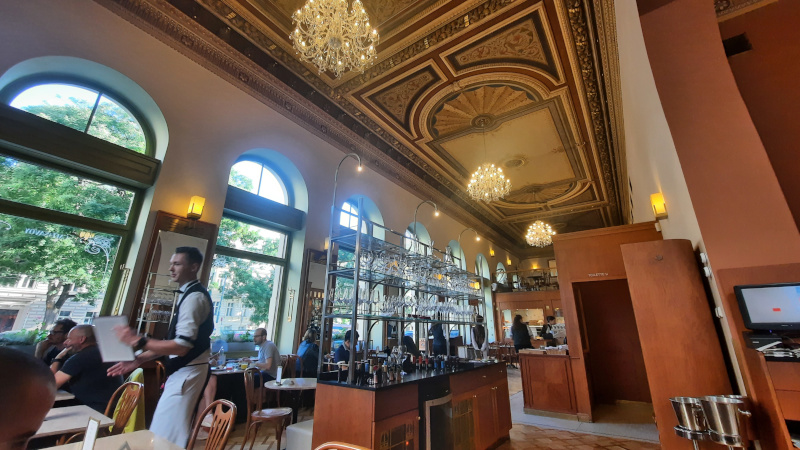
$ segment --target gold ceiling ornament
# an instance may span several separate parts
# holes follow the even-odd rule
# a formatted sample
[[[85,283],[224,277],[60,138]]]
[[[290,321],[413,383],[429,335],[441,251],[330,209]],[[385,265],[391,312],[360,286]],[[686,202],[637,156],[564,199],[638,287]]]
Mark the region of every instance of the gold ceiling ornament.
[[[369,18],[360,0],[354,0],[348,11],[348,0],[307,0],[304,6],[293,13],[292,18],[296,27],[290,35],[294,47],[302,60],[312,63],[318,68],[319,73],[330,70],[338,79],[347,69],[362,72],[374,62],[379,36],[375,28],[370,29]]]
[[[552,236],[556,234],[552,229],[550,225],[540,220],[537,220],[529,226],[525,238],[527,242],[530,246],[534,246],[542,248],[552,244]]]
[[[505,177],[501,168],[497,167],[492,163],[486,162],[479,167],[472,175],[471,179],[468,185],[467,190],[472,199],[483,201],[487,203],[501,199],[510,192],[511,186],[510,180]],[[480,116],[472,121],[477,126],[483,129],[484,160],[486,158],[485,128],[491,123],[491,117]]]

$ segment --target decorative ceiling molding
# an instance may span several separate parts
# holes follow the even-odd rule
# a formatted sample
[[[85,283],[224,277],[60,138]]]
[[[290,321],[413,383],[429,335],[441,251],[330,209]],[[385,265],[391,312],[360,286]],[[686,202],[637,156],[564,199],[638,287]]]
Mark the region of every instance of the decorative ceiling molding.
[[[719,22],[721,22],[749,12],[772,3],[778,2],[776,0],[713,0],[716,13]]]

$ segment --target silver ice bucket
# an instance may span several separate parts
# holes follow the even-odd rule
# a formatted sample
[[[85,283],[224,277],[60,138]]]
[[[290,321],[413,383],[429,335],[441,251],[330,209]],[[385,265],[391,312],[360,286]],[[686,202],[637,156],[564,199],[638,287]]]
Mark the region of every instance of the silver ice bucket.
[[[747,399],[739,396],[708,396],[700,399],[706,419],[711,440],[720,444],[736,447],[749,447],[748,424],[751,415],[748,404]]]
[[[700,400],[693,397],[673,397],[670,401],[677,417],[678,425],[674,429],[676,434],[681,437],[695,441],[703,440],[707,439],[707,428],[704,414]]]

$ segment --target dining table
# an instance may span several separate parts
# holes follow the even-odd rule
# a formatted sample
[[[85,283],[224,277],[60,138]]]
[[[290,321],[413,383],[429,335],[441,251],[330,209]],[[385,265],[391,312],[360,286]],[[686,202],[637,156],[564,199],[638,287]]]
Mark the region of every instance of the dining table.
[[[119,449],[144,450],[183,450],[183,448],[147,430],[138,431],[100,438],[95,441],[94,449],[106,449],[115,450]],[[79,441],[44,449],[47,450],[81,450],[83,445],[83,441]]]
[[[298,413],[300,405],[300,392],[308,390],[316,390],[317,386],[317,378],[285,378],[281,380],[280,385],[276,380],[268,381],[263,385],[268,389],[278,391],[278,392],[287,391],[292,393],[292,408],[293,412],[292,419],[292,423],[297,423]]]
[[[49,436],[56,436],[75,433],[85,430],[91,417],[99,421],[101,427],[113,425],[114,421],[110,418],[95,410],[85,405],[76,405],[78,406],[54,407],[48,412],[41,426],[33,438],[37,438]]]
[[[71,393],[63,390],[57,390],[54,401],[57,402],[71,400],[75,398],[74,394]]]

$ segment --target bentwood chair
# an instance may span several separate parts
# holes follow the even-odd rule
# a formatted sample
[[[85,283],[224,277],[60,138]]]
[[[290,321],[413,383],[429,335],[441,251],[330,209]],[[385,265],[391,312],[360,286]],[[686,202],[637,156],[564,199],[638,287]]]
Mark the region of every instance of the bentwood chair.
[[[323,443],[314,450],[369,450],[369,449],[357,445],[349,444],[341,442],[331,441],[332,442]]]
[[[163,393],[164,385],[166,381],[166,369],[164,364],[160,361],[155,361],[156,371],[156,377],[159,388],[159,395]]]
[[[237,409],[234,403],[228,400],[221,399],[215,401],[208,405],[202,413],[197,417],[204,418],[213,411],[212,423],[208,432],[208,437],[203,448],[206,450],[224,450],[227,444],[228,439],[235,423]],[[197,437],[202,425],[203,420],[198,420],[193,429],[187,448],[187,450],[193,450]]]
[[[134,382],[130,381],[123,384],[117,389],[111,397],[104,413],[105,416],[114,418],[114,424],[106,431],[102,431],[102,436],[107,436],[121,434],[124,430],[130,418],[133,411],[135,410],[141,399],[144,391],[142,383]],[[84,431],[71,435],[65,442],[60,442],[60,444],[73,442],[84,435]]]
[[[260,427],[264,423],[271,423],[275,425],[277,446],[277,450],[281,448],[281,441],[282,435],[286,427],[291,423],[292,417],[292,408],[284,407],[262,409],[263,403],[263,398],[264,382],[257,368],[248,368],[244,373],[245,389],[247,401],[248,412],[245,435],[241,449],[243,450],[248,441],[252,438],[250,445],[250,450],[252,450],[254,444]]]

